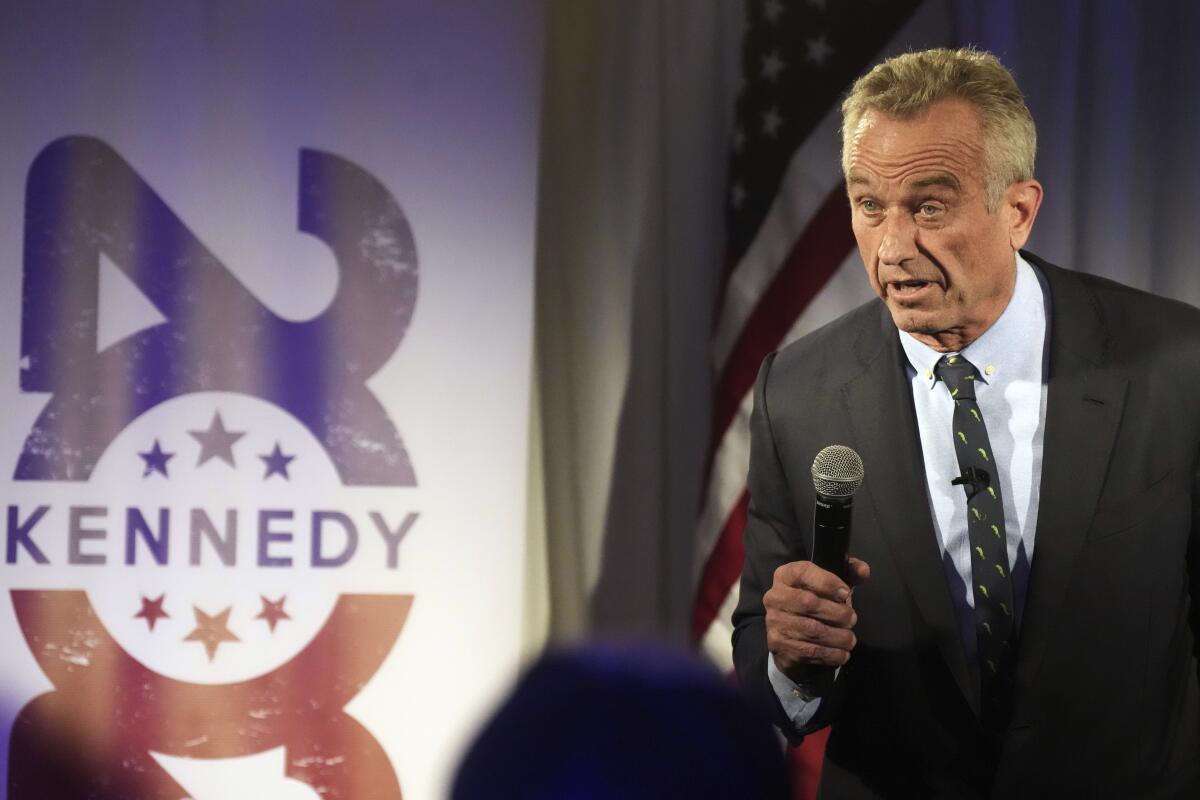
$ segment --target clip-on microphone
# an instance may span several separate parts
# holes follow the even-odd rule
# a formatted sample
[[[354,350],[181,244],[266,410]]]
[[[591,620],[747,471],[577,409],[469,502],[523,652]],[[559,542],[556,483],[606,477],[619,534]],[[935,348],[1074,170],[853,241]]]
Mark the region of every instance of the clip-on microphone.
[[[963,485],[969,501],[978,492],[990,486],[991,480],[990,474],[985,470],[972,466],[966,468],[963,474],[951,481],[951,485]]]

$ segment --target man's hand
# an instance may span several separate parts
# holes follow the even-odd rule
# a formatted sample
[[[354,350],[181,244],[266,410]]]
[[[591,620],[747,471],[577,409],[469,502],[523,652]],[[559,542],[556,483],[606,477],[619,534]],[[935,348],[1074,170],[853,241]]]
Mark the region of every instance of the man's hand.
[[[846,663],[857,641],[852,629],[858,620],[851,603],[851,587],[829,572],[808,561],[785,563],[775,570],[772,588],[763,597],[768,649],[773,655],[777,668],[794,681],[804,682],[806,666],[821,665],[835,667]],[[869,564],[858,559],[849,558],[851,585],[860,584],[870,576]]]

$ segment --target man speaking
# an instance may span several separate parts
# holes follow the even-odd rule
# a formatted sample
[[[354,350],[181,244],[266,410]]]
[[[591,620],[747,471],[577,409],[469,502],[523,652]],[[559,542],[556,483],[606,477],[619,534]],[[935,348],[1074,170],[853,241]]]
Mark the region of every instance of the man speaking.
[[[843,105],[843,166],[855,234],[868,279],[878,298],[766,359],[756,385],[744,570],[733,638],[738,679],[792,739],[831,724],[821,782],[822,797],[1200,797],[1200,700],[1197,663],[1200,410],[1200,310],[1063,268],[1023,251],[1044,194],[1033,173],[1037,134],[1013,76],[989,53],[933,50],[890,58],[857,81]],[[849,582],[811,563],[815,492],[809,473],[815,454],[834,443],[859,452],[867,477],[854,499]]]

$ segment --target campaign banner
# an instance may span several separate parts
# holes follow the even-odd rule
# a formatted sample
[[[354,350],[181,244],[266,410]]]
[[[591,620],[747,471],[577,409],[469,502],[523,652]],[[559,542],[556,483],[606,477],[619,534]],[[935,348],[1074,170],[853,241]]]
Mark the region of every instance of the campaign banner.
[[[541,2],[197,2],[8,3],[0,37],[0,391],[0,509],[4,513],[0,597],[0,799],[440,798],[471,733],[516,671],[520,640],[542,26]]]

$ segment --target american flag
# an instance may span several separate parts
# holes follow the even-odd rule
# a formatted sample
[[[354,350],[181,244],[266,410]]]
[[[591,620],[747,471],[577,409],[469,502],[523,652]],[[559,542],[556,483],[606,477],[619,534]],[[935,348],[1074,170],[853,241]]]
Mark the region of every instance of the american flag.
[[[716,376],[711,453],[698,534],[698,586],[693,608],[692,635],[717,665],[732,671],[731,622],[743,560],[742,539],[749,500],[745,484],[749,460],[749,423],[754,379],[765,356],[871,297],[855,248],[840,165],[840,102],[853,80],[882,58],[907,50],[947,44],[949,37],[948,11],[943,2],[912,0],[747,0],[747,28],[742,48],[742,86],[737,102],[726,202],[727,268],[714,336],[713,354]],[[797,774],[796,797],[813,796],[825,737],[812,735],[792,758]]]

